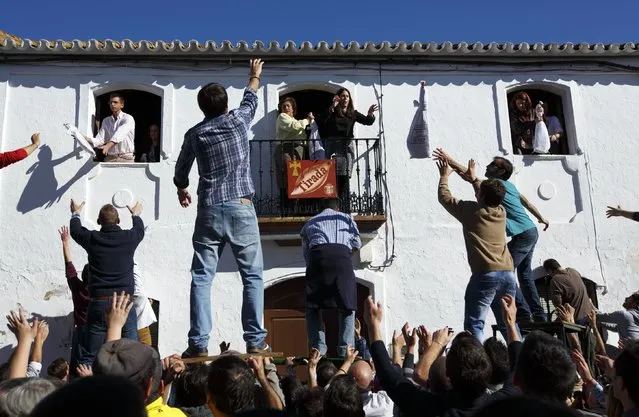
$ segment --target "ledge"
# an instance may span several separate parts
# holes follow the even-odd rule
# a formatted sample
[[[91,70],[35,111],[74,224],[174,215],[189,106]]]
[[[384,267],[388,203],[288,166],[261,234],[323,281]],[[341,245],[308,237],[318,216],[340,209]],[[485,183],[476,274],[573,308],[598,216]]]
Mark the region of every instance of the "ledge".
[[[311,216],[306,217],[258,217],[258,223],[261,235],[263,240],[270,240],[277,241],[280,246],[292,246],[299,245],[299,234],[303,226]],[[386,215],[362,216],[355,215],[354,218],[358,226],[362,239],[371,239],[375,237],[377,231],[386,221]]]

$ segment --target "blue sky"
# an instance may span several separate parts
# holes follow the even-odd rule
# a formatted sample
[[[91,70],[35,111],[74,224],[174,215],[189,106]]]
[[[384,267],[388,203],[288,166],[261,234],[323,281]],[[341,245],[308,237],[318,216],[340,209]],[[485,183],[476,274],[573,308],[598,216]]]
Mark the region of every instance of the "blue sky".
[[[297,41],[375,41],[431,41],[564,42],[614,43],[639,41],[636,28],[636,18],[639,14],[639,0],[452,0],[435,2],[428,0],[357,1],[353,0],[287,1],[208,0],[180,1],[175,0],[94,2],[76,0],[48,3],[36,1],[2,8],[0,16],[0,29],[19,36],[34,39],[96,39],[198,40]]]

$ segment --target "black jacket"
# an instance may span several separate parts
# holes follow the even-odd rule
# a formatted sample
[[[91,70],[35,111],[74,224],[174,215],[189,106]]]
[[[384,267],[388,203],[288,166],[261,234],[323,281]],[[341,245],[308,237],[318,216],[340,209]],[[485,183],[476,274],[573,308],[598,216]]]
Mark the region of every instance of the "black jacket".
[[[135,250],[144,237],[144,223],[139,216],[132,216],[133,226],[131,230],[123,230],[117,225],[105,225],[98,231],[91,231],[82,226],[79,216],[73,216],[70,222],[70,234],[74,241],[87,250],[90,275],[88,285],[90,298],[110,296],[115,292],[125,291],[129,294],[134,295],[134,280],[133,271]]]

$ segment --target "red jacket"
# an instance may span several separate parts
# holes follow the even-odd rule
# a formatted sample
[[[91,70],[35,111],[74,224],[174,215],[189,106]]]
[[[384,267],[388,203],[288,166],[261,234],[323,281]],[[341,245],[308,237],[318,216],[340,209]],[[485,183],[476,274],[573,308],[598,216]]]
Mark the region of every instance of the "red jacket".
[[[28,156],[28,152],[25,149],[21,148],[16,150],[4,153],[0,153],[0,169],[26,158]]]

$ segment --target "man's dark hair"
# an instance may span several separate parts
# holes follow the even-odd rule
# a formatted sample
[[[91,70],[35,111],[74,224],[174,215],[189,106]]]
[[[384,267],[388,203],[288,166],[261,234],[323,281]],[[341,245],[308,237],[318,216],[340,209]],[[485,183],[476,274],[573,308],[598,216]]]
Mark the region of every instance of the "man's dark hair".
[[[558,270],[562,267],[561,266],[557,260],[553,259],[546,259],[543,264],[543,268],[547,271],[553,272]]]
[[[639,407],[639,378],[637,377],[639,374],[639,342],[635,341],[624,342],[624,348],[614,362],[615,375],[621,378],[623,385],[628,392],[628,394],[635,407]]]
[[[339,210],[339,200],[336,198],[326,198],[322,200],[322,205],[324,209],[331,209],[336,211]]]
[[[208,383],[208,391],[211,401],[220,412],[229,415],[252,409],[255,407],[255,376],[247,363],[238,357],[232,355],[221,357],[210,364]]]
[[[526,337],[518,357],[515,372],[521,390],[524,395],[533,397],[539,400],[555,402],[563,404],[572,394],[576,380],[576,367],[565,346],[557,339],[543,332],[536,331],[531,333]]]
[[[436,394],[440,394],[444,393],[450,389],[450,383],[446,374],[446,356],[440,356],[435,360],[431,366],[429,371],[427,385],[431,392]]]
[[[47,396],[35,407],[30,416],[37,417],[63,416],[68,417],[84,417],[88,415],[95,417],[110,417],[115,416],[140,417],[147,416],[143,395],[130,380],[124,377],[118,376],[108,376],[104,375],[79,378],[65,385]]]
[[[115,92],[110,94],[109,99],[110,100],[114,98],[119,98],[122,104],[125,100],[123,95],[122,94],[118,92]]]
[[[175,382],[175,395],[176,405],[180,407],[198,407],[206,404],[207,396],[209,368],[207,364],[201,363],[188,366],[179,376]]]
[[[318,386],[322,388],[326,387],[337,371],[337,367],[333,363],[323,357],[319,362],[317,368],[316,375],[317,373],[317,380]]]
[[[206,117],[216,117],[225,113],[228,107],[228,96],[225,88],[221,85],[217,83],[209,83],[200,89],[198,93],[197,99],[199,107]]]
[[[353,377],[349,375],[339,375],[333,379],[325,394],[323,406],[323,415],[329,417],[364,417],[363,402],[359,390]]]
[[[499,170],[496,177],[503,180],[507,180],[511,177],[514,170],[513,166],[511,162],[505,158],[501,157],[496,157],[492,159],[494,164],[495,163]]]
[[[47,371],[48,376],[62,380],[68,375],[69,369],[69,363],[63,358],[57,358],[48,366]]]
[[[485,204],[491,207],[495,207],[499,206],[502,202],[506,193],[505,187],[499,180],[495,179],[488,179],[481,182],[480,189],[482,199]]]
[[[483,346],[477,339],[466,333],[462,333],[455,338],[446,357],[446,373],[450,381],[452,389],[465,398],[471,400],[477,398],[485,392],[490,380],[492,369],[490,360]]]
[[[298,417],[321,417],[323,413],[323,405],[325,390],[319,387],[315,387],[305,391],[298,400],[295,406],[295,410]]]
[[[505,383],[510,373],[508,349],[505,344],[494,337],[492,337],[484,341],[484,348],[490,360],[492,368],[492,374],[489,383],[493,385]]]
[[[545,403],[536,399],[517,396],[518,397],[511,397],[496,401],[487,403],[487,405],[479,409],[473,416],[476,417],[510,417],[514,416],[521,417],[536,417],[540,416],[549,417],[578,417],[577,412],[565,406]]]
[[[639,307],[639,292],[635,292],[630,295],[630,298],[632,298],[633,302],[637,304]]]
[[[287,414],[295,415],[295,408],[296,404],[299,399],[306,391],[306,390],[298,378],[294,375],[288,375],[282,379],[280,383],[282,391],[284,395],[285,405]]]
[[[119,215],[116,208],[112,204],[107,204],[102,206],[99,212],[98,219],[98,224],[101,226],[110,225],[114,225],[119,224]]]

